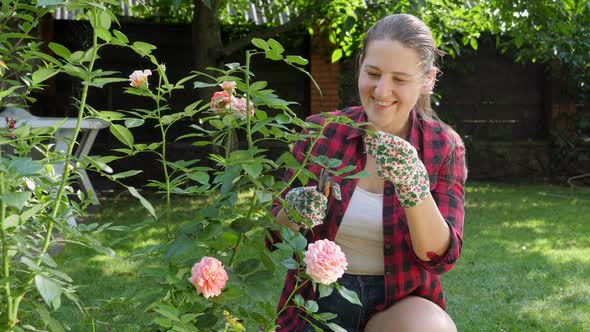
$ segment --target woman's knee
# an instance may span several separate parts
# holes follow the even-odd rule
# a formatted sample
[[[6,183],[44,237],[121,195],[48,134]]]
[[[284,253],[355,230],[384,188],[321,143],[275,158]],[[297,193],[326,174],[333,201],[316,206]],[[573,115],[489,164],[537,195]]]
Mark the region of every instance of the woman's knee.
[[[412,296],[403,299],[384,311],[376,314],[369,320],[365,328],[365,332],[385,332],[389,331],[402,332],[457,332],[456,327],[452,319],[444,310],[434,303],[424,298]]]

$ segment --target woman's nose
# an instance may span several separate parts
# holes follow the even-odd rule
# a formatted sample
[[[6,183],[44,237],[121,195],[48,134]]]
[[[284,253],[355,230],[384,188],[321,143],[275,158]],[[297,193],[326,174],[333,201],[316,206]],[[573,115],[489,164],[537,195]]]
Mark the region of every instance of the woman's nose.
[[[393,88],[393,84],[392,83],[389,79],[383,77],[378,80],[378,81],[375,87],[374,93],[376,97],[386,97],[390,95]]]

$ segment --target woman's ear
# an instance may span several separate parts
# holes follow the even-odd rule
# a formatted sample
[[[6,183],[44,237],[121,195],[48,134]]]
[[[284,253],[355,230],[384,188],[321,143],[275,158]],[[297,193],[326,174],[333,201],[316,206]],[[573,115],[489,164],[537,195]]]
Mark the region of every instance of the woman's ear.
[[[437,69],[433,67],[426,75],[425,83],[424,84],[422,88],[422,94],[430,94],[433,90],[435,85],[436,79]]]

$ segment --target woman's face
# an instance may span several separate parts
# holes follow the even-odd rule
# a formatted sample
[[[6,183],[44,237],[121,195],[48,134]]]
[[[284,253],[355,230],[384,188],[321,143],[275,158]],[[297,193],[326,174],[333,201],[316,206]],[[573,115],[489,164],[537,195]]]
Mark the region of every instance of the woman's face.
[[[409,116],[421,93],[428,93],[425,76],[422,71],[421,61],[415,50],[404,46],[400,42],[387,39],[370,41],[363,59],[361,59],[358,86],[360,98],[368,119],[373,125],[373,129],[387,132],[404,137],[408,134],[410,122]]]

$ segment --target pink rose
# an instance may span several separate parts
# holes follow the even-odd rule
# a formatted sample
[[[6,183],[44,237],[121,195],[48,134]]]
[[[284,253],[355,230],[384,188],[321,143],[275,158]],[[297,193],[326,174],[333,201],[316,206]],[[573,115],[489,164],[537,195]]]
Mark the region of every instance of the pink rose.
[[[195,286],[197,293],[202,294],[206,298],[220,295],[228,279],[228,276],[221,262],[214,258],[206,256],[201,259],[202,260],[194,265],[191,271],[192,277],[188,280]]]
[[[233,100],[232,101],[231,105],[232,109],[239,111],[237,112],[233,112],[236,116],[244,120],[247,116],[247,108],[249,109],[251,117],[252,116],[254,116],[254,112],[255,112],[253,103],[250,101],[249,107],[246,106],[247,102],[248,101],[244,98],[237,98]]]
[[[135,88],[137,88],[143,85],[144,83],[147,88],[148,83],[147,80],[148,80],[148,76],[152,75],[152,74],[151,70],[147,69],[142,71],[138,70],[134,71],[129,77],[130,81],[130,85]]]
[[[218,85],[225,91],[232,92],[236,87],[236,82],[234,81],[225,81]]]
[[[305,253],[304,261],[306,264],[306,273],[315,281],[323,284],[328,285],[334,282],[342,276],[347,267],[347,263],[346,258],[340,247],[333,242],[328,240],[320,240],[309,244],[306,252]]]
[[[225,90],[223,91],[219,91],[215,92],[211,99],[211,109],[219,113],[223,112],[228,108],[229,108],[231,98],[230,94],[226,91]]]

